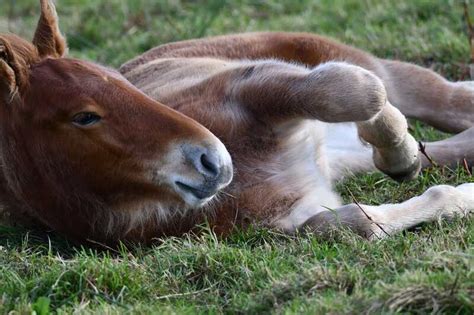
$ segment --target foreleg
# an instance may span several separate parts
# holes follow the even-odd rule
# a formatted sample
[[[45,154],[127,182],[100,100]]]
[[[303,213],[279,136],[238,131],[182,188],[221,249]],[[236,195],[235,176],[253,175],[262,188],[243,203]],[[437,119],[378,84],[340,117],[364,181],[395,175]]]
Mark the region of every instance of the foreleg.
[[[373,156],[375,164],[379,169],[396,179],[408,179],[417,175],[420,169],[420,161],[418,155],[418,144],[408,132],[406,119],[400,112],[387,101],[385,89],[381,80],[372,73],[357,66],[341,63],[331,62],[319,66],[311,70],[300,67],[295,67],[285,64],[263,63],[248,69],[245,77],[236,79],[231,84],[232,90],[230,99],[240,104],[252,112],[262,120],[272,121],[276,123],[293,119],[316,119],[328,122],[356,122],[360,137],[373,146]]]
[[[434,186],[421,195],[410,199],[399,204],[386,204],[378,206],[373,206],[354,204],[350,204],[331,211],[327,210],[319,213],[308,219],[300,228],[302,230],[309,230],[319,233],[326,233],[332,228],[342,225],[348,227],[357,233],[370,239],[380,239],[425,222],[435,221],[444,218],[451,218],[456,215],[464,216],[474,211],[474,183],[469,183],[455,187],[444,185]]]

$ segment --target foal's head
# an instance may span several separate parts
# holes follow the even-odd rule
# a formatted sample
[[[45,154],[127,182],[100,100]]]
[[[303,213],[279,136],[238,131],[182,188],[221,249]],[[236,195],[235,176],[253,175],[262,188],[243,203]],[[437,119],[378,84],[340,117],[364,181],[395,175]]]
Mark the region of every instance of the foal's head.
[[[51,227],[81,238],[101,227],[94,226],[102,217],[110,216],[135,218],[143,215],[138,212],[146,210],[148,215],[159,217],[174,216],[175,212],[203,206],[231,181],[232,175],[231,159],[223,144],[206,129],[195,121],[151,99],[135,88],[115,71],[88,62],[65,58],[66,43],[59,31],[54,7],[51,1],[41,0],[41,17],[32,43],[11,35],[0,35],[0,167],[5,192],[15,202],[26,208]]]

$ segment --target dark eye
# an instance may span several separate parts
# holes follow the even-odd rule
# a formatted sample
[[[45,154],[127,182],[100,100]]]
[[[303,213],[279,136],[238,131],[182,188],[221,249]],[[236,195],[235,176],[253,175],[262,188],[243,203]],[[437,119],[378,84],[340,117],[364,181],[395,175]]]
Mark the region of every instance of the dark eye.
[[[79,126],[90,126],[100,121],[101,119],[102,118],[98,115],[94,113],[90,112],[83,112],[75,115],[74,116],[72,120],[73,123]]]

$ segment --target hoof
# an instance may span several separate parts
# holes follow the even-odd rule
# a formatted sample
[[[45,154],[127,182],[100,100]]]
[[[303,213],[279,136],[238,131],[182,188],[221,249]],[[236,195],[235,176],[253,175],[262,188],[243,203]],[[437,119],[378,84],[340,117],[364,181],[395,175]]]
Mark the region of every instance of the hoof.
[[[386,174],[394,180],[398,182],[404,182],[412,180],[416,178],[419,174],[422,168],[421,159],[418,157],[414,163],[408,168],[405,170],[401,172],[394,173],[386,172],[384,173]]]
[[[374,148],[374,164],[378,169],[395,180],[399,182],[411,180],[417,177],[422,167],[421,158],[418,150],[419,150],[418,144],[414,138],[410,134],[406,134],[405,139],[399,144],[395,146],[386,148]]]

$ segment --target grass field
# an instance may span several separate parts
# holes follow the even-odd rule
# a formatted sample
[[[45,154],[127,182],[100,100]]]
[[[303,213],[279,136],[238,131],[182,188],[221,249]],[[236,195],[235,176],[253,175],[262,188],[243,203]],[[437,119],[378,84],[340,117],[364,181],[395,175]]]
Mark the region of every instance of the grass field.
[[[225,240],[219,239],[204,227],[202,235],[167,239],[155,247],[114,250],[102,250],[73,246],[58,235],[0,226],[0,313],[24,314],[33,312],[37,314],[102,313],[114,314],[139,313],[181,314],[202,313],[279,314],[430,313],[473,314],[474,307],[474,220],[459,219],[454,221],[428,224],[383,241],[367,242],[347,231],[342,231],[325,240],[311,235],[288,237],[268,230],[260,229],[240,232]],[[289,0],[191,1],[169,0],[61,0],[57,3],[62,29],[68,38],[71,55],[114,66],[160,43],[210,35],[261,30],[307,31],[325,34],[367,50],[381,57],[397,58],[429,66],[453,80],[467,80],[469,53],[460,0]],[[426,171],[415,181],[399,185],[379,173],[351,178],[337,187],[349,203],[351,192],[360,202],[374,204],[401,201],[422,192],[431,185],[445,183],[454,184],[474,181],[461,166],[457,170],[434,168]],[[0,32],[10,31],[31,38],[38,15],[38,3],[34,0],[1,0],[0,5]],[[413,121],[411,129],[418,138],[435,139],[447,136]]]

